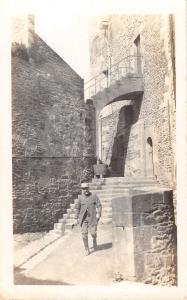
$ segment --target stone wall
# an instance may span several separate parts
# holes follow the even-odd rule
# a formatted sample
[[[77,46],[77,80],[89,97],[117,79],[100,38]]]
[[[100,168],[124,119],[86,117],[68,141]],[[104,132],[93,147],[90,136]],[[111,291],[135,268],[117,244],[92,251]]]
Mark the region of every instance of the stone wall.
[[[130,125],[132,121],[132,105],[124,106],[110,115],[102,119],[102,125],[103,129],[102,136],[102,142],[103,152],[105,153],[104,162],[105,162],[112,167],[112,176],[124,176],[124,166],[128,150],[128,144]]]
[[[12,134],[13,176],[13,202],[14,232],[40,231],[52,229],[54,224],[62,215],[77,196],[80,191],[80,180],[90,180],[93,175],[92,165],[95,161],[95,124],[94,117],[95,111],[91,101],[86,104],[84,102],[83,79],[61,58],[34,32],[29,32],[32,37],[29,47],[18,43],[13,43],[12,50]]]
[[[133,118],[128,138],[124,138],[124,142],[128,142],[128,145],[124,145],[124,149],[128,148],[127,154],[124,160],[125,173],[128,169],[127,176],[131,173],[137,175],[146,175],[146,155],[147,139],[151,137],[152,143],[154,174],[160,182],[175,189],[175,85],[175,69],[173,49],[174,48],[173,33],[173,25],[171,16],[152,15],[130,15],[113,15],[111,16],[105,16],[94,19],[92,34],[90,40],[91,66],[92,76],[96,76],[104,70],[110,68],[110,64],[113,65],[129,55],[137,55],[137,50],[135,44],[136,39],[140,34],[140,41],[141,67],[144,83],[144,91],[142,99],[134,101]],[[134,147],[131,141],[136,134],[136,128],[141,128],[142,122],[144,132],[139,132],[140,143],[136,143],[136,152],[142,152],[141,158],[143,162],[135,164],[133,160],[128,156],[135,150],[130,146]],[[102,20],[108,20],[108,31],[107,35],[98,27]],[[112,132],[115,132],[115,127]]]
[[[53,225],[62,215],[77,196],[81,192],[80,187],[80,182],[83,178],[87,180],[92,172],[92,165],[93,161],[89,158],[84,157],[80,158],[74,157],[69,158],[47,157],[29,158],[27,157],[19,158],[13,157],[13,210],[14,232],[28,232],[43,231],[53,229]]]
[[[126,151],[124,167],[124,172],[125,176],[129,176],[129,177],[133,176],[138,177],[140,176],[143,177],[147,174],[145,174],[145,170],[143,162],[145,158],[144,153],[143,136],[144,124],[141,122],[139,122],[135,124],[130,126],[125,131],[129,133],[127,134],[123,133],[129,137],[126,141]]]
[[[101,132],[102,138],[101,143],[102,151],[101,160],[105,163],[106,163],[110,164],[112,155],[112,151],[115,137],[117,132],[117,128],[118,120],[119,110],[117,111],[111,115],[101,118],[100,124],[101,122]]]
[[[176,228],[174,222],[174,212],[172,195],[172,191],[159,192],[139,193],[125,197],[119,197],[113,200],[113,231],[114,275],[117,276],[121,275],[124,280],[137,280],[145,283],[165,285],[176,285],[177,267],[177,256],[176,233]]]

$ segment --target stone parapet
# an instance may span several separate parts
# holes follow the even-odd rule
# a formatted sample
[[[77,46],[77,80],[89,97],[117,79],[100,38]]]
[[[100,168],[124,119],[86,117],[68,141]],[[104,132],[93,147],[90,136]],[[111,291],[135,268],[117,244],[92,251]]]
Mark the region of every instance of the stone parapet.
[[[143,82],[143,78],[141,74],[129,74],[128,76],[124,77],[123,76],[120,80],[116,80],[113,84],[106,88],[102,91],[93,96],[93,101],[96,108],[96,110],[99,106],[100,110],[110,103],[113,102],[126,99],[126,100],[139,99],[142,94],[144,90]],[[102,103],[102,107],[100,107],[101,105]]]
[[[172,190],[151,192],[138,192],[125,197],[119,197],[112,200],[113,214],[113,234],[114,274],[121,274],[124,279],[138,281],[151,284],[170,285],[176,285],[176,259],[177,255],[176,244],[176,228],[174,222],[174,212],[172,194]]]

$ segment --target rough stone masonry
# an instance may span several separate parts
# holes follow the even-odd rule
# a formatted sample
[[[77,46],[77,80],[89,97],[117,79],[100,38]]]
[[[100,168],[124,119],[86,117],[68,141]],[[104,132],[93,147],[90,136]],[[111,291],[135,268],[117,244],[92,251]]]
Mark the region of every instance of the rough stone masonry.
[[[102,150],[102,155],[101,160],[110,164],[113,168],[122,161],[124,167],[119,170],[119,176],[155,176],[159,182],[175,190],[175,88],[174,23],[173,16],[167,15],[106,15],[93,18],[92,27],[92,31],[90,39],[90,66],[92,77],[102,74],[91,82],[97,81],[97,92],[94,96],[96,112],[102,113],[100,101],[107,97],[107,91],[99,94],[98,86],[107,80],[109,86],[108,90],[111,89],[111,82],[116,89],[119,90],[119,82],[128,78],[128,76],[142,76],[143,84],[143,93],[141,99],[135,99],[135,94],[131,93],[132,98],[128,95],[118,95],[121,100],[131,99],[133,101],[131,111],[125,112],[124,109],[118,110],[118,113],[109,114],[107,119],[99,121],[105,126],[101,130],[102,140],[99,146]],[[111,122],[118,124],[106,132],[105,129],[108,121],[109,128]],[[116,155],[116,147],[123,149],[123,160],[121,155]],[[121,124],[121,117],[128,121]],[[151,168],[149,159],[152,154],[152,166]],[[133,77],[128,81],[133,83]],[[105,143],[106,139],[111,142]],[[106,74],[104,81],[103,74]],[[100,135],[97,140],[101,140]],[[113,173],[116,174],[116,168]]]
[[[92,94],[97,117],[96,132],[98,141],[97,148],[101,160],[110,165],[112,175],[126,178],[138,183],[138,178],[154,178],[158,184],[156,194],[139,195],[126,197],[122,197],[121,202],[118,207],[117,199],[113,199],[113,243],[115,255],[114,264],[116,271],[121,272],[124,279],[141,281],[154,284],[172,285],[176,284],[176,232],[173,203],[176,211],[176,200],[175,193],[176,189],[175,136],[175,63],[174,18],[170,15],[107,15],[94,18],[90,40],[91,66],[91,71],[93,78],[90,85],[95,82],[95,91],[87,85],[87,91]],[[126,103],[103,118],[102,114],[107,105],[113,105],[122,101],[132,101],[130,106]],[[172,195],[168,196],[162,191],[168,189],[173,190],[174,200]]]
[[[92,175],[92,165],[95,161],[95,126],[94,109],[91,101],[84,104],[84,83],[82,78],[35,33],[33,16],[18,16],[13,19],[12,58],[12,140],[13,148],[12,153],[13,175],[13,208],[14,232],[31,232],[48,230],[53,228],[53,224],[58,220],[77,196],[80,191],[80,180],[88,180]]]
[[[156,192],[135,191],[124,197],[119,197],[113,200],[113,259],[114,273],[122,275],[123,279],[143,282],[151,284],[172,285],[176,285],[177,267],[177,251],[176,228],[174,220],[174,215],[172,191]]]

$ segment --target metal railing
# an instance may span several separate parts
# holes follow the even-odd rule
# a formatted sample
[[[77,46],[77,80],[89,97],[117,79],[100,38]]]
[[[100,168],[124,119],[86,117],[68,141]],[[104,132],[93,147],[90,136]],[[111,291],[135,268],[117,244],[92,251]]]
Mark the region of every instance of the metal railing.
[[[85,98],[91,98],[99,92],[103,91],[104,89],[108,87],[116,81],[119,80],[127,75],[127,73],[135,74],[136,73],[141,73],[141,66],[142,56],[129,55],[116,63],[108,67],[110,68],[100,73],[96,76],[90,79],[89,81],[85,82],[85,88],[84,90],[85,94]]]

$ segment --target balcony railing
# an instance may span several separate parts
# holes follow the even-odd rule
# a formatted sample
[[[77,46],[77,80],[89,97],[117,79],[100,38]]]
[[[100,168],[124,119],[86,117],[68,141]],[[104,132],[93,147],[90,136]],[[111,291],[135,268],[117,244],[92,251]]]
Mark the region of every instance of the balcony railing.
[[[117,63],[110,66],[109,69],[105,70],[96,76],[90,79],[89,81],[85,82],[85,90],[84,88],[85,94],[85,98],[87,99],[91,98],[99,92],[100,92],[111,85],[112,84],[117,80],[119,80],[123,77],[125,77],[128,73],[135,74],[141,74],[141,65],[142,57],[140,56],[129,55],[118,62]]]

